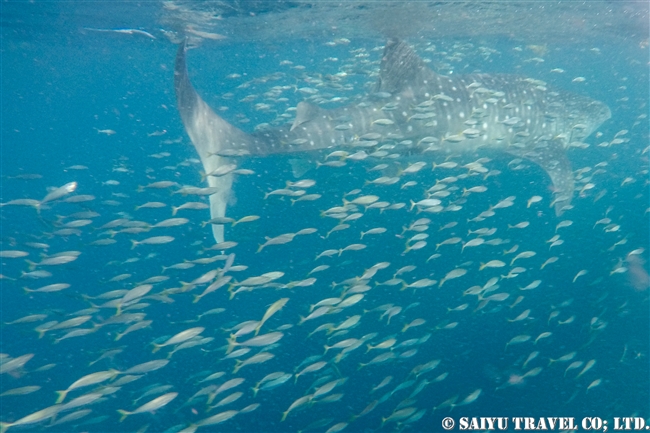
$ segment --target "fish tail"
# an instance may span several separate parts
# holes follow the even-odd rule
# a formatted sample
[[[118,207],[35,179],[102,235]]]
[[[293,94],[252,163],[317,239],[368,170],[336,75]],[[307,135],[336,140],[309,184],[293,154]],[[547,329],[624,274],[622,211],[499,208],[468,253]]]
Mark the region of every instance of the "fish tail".
[[[233,369],[233,374],[237,374],[237,373],[242,367],[243,361],[239,360],[236,360],[236,364],[234,368]]]
[[[137,241],[132,239],[131,242],[132,243],[131,250],[132,250],[140,243]]]
[[[176,212],[180,209],[178,207],[172,206],[172,216],[174,216],[178,213]]]
[[[62,390],[64,391],[56,391],[56,394],[58,394],[58,397],[55,403],[58,404],[59,404],[66,398],[68,391],[66,390]]]
[[[235,340],[236,336],[232,335],[228,338],[227,337],[228,346],[226,352],[226,354],[230,354],[234,348],[237,344]]]
[[[2,433],[6,432],[7,429],[13,425],[12,423],[2,422],[0,422],[0,433]]]
[[[121,415],[120,422],[121,422],[129,415],[133,413],[123,410],[117,410],[117,412]]]
[[[157,353],[155,352],[159,351],[162,346],[155,343],[152,343],[152,344],[154,347],[152,351],[152,353]]]

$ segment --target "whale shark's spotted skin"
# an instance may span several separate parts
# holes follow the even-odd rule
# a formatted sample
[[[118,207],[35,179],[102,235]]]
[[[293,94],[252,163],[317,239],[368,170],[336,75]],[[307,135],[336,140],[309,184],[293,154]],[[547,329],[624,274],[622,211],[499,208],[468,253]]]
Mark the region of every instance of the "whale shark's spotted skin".
[[[370,135],[377,137],[376,146],[386,142],[395,143],[395,152],[407,155],[436,151],[455,153],[473,151],[482,147],[500,150],[536,163],[546,171],[553,182],[556,214],[561,214],[564,207],[570,204],[574,190],[574,177],[565,150],[571,143],[583,140],[612,115],[606,104],[585,97],[550,89],[542,82],[517,76],[480,74],[460,76],[444,76],[433,73],[405,41],[390,39],[386,44],[381,62],[379,78],[374,92],[361,103],[329,111],[303,101],[298,104],[294,124],[247,134],[230,124],[213,112],[192,87],[187,72],[185,43],[178,48],[175,71],[175,85],[179,111],[186,129],[201,159],[207,174],[228,163],[227,157],[233,155],[265,155],[281,153],[304,152],[338,147],[373,146],[359,138]],[[210,187],[217,187],[219,192],[210,197],[212,218],[224,216],[233,175],[217,177],[208,176]],[[216,242],[223,242],[223,226],[212,226]]]

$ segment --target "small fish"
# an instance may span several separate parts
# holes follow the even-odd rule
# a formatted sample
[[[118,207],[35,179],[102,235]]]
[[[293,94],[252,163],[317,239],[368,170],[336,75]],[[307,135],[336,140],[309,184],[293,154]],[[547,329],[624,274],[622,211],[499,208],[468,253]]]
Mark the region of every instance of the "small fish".
[[[27,395],[36,392],[42,388],[39,386],[23,386],[25,387],[14,388],[3,392],[0,396],[1,397],[17,395]]]
[[[596,361],[597,360],[593,359],[589,361],[588,361],[585,366],[582,370],[576,377],[575,379],[577,379],[587,372],[588,371],[595,365]]]
[[[519,335],[514,337],[507,343],[506,344],[506,350],[509,345],[525,343],[531,339],[531,335]]]
[[[581,276],[583,276],[587,274],[589,272],[586,270],[582,270],[578,272],[573,279],[572,282],[575,283],[577,279]]]
[[[29,255],[29,252],[16,250],[2,250],[4,251],[0,251],[0,258],[20,258],[25,257]]]
[[[555,231],[560,230],[558,229],[563,228],[571,226],[573,223],[573,221],[569,220],[564,220],[557,224],[556,227]]]
[[[591,389],[600,385],[601,385],[602,381],[602,379],[597,379],[592,382],[591,382],[589,386],[588,386],[586,391],[590,390]]]
[[[35,292],[46,293],[57,292],[68,288],[72,286],[71,285],[67,283],[54,283],[56,284],[52,284],[41,287],[37,289],[30,289],[24,286],[24,290],[27,292]]]
[[[154,399],[149,402],[144,404],[131,412],[123,410],[117,410],[121,415],[120,422],[122,422],[126,417],[130,415],[148,412],[153,412],[163,407],[169,403],[177,397],[179,393],[171,392],[158,397]]]
[[[462,268],[457,268],[447,273],[444,278],[442,278],[439,284],[439,287],[442,287],[443,283],[449,280],[458,278],[467,274],[467,270]]]
[[[481,264],[479,270],[482,270],[486,268],[500,268],[506,266],[505,262],[498,260],[492,260],[488,262],[487,263]]]
[[[537,288],[541,284],[542,280],[535,280],[528,285],[524,287],[520,287],[520,290],[531,290]]]
[[[56,391],[59,396],[56,402],[58,404],[62,402],[66,397],[69,392],[75,389],[88,386],[97,384],[113,378],[119,374],[120,372],[116,370],[108,370],[89,374],[84,376],[73,383],[65,390],[61,391]]]
[[[462,245],[461,252],[463,252],[466,247],[475,247],[484,244],[486,239],[478,237],[467,242]]]
[[[279,311],[285,306],[289,299],[290,298],[282,298],[270,305],[268,308],[263,317],[259,322],[255,329],[255,335],[258,335],[259,331],[265,322],[272,316]]]
[[[477,389],[469,395],[463,400],[459,403],[452,406],[460,406],[470,404],[477,400],[480,395],[481,395],[482,391],[481,389]]]
[[[53,190],[49,193],[40,201],[38,205],[39,210],[42,206],[42,205],[59,199],[75,191],[78,185],[77,182],[73,181],[66,184]]]
[[[526,251],[520,253],[511,260],[510,266],[512,266],[516,260],[523,259],[530,258],[536,255],[536,252],[532,251]]]
[[[529,317],[531,310],[529,309],[527,309],[514,319],[508,319],[509,322],[515,322],[524,320],[529,318]]]
[[[173,227],[179,226],[182,225],[189,223],[189,219],[185,218],[170,218],[165,220],[164,220],[157,223],[152,226],[152,228]]]
[[[522,366],[522,368],[525,368],[529,362],[530,362],[538,356],[540,352],[536,351],[533,352],[532,351],[525,361]]]
[[[157,245],[166,244],[174,241],[176,239],[171,236],[153,236],[140,241],[135,240],[131,240],[132,246],[131,250],[140,245]]]
[[[200,327],[194,327],[181,332],[173,336],[161,344],[153,343],[154,348],[153,353],[157,352],[161,348],[166,346],[171,345],[182,343],[201,334],[206,328]]]
[[[543,268],[549,264],[551,264],[556,262],[560,259],[557,257],[552,257],[548,259],[541,265],[540,269],[545,269]]]
[[[528,200],[527,204],[527,208],[530,208],[531,205],[535,203],[541,202],[543,198],[540,196],[535,195]]]

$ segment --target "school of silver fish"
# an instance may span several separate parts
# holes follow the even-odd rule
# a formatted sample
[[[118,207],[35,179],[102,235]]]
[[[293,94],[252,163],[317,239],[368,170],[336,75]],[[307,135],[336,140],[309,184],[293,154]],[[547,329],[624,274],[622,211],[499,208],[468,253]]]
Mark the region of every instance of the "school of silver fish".
[[[18,310],[2,307],[3,339],[20,335],[22,348],[0,354],[1,399],[22,399],[22,412],[1,413],[0,432],[22,428],[58,431],[90,431],[110,418],[132,431],[145,431],[150,424],[177,432],[228,430],[354,431],[360,425],[387,430],[402,430],[451,411],[458,414],[480,399],[495,399],[502,393],[517,392],[524,396],[531,385],[552,382],[564,403],[587,398],[605,388],[619,388],[607,379],[616,370],[639,364],[647,347],[632,338],[606,350],[595,350],[609,326],[647,306],[647,248],[637,234],[648,232],[648,147],[638,146],[647,123],[646,108],[637,108],[636,122],[611,132],[611,124],[571,149],[590,163],[574,167],[575,198],[560,218],[553,213],[553,197],[539,173],[529,174],[532,164],[523,159],[474,153],[397,156],[389,143],[377,147],[378,134],[359,137],[356,147],[329,149],[309,158],[319,167],[295,176],[299,161],[273,174],[258,170],[265,163],[237,155],[217,172],[202,173],[203,178],[235,174],[238,203],[224,216],[210,219],[208,199],[215,192],[195,174],[201,167],[195,156],[165,137],[164,125],[148,133],[162,142],[144,166],[116,155],[110,178],[86,178],[91,163],[80,161],[64,169],[68,183],[56,185],[40,197],[22,197],[7,189],[0,208],[4,222],[1,251],[3,296],[23,297]],[[247,116],[229,117],[250,130],[292,122],[298,97],[322,106],[355,101],[358,74],[376,74],[382,47],[363,48],[341,38],[326,43],[348,57],[320,59],[337,67],[337,72],[325,75],[289,60],[279,61],[279,71],[259,78],[236,73],[227,78],[235,90],[219,97],[225,106],[232,99],[274,119],[251,128]],[[467,58],[487,61],[499,53],[492,47],[450,42],[416,46],[419,52],[430,57],[438,71],[453,71]],[[466,130],[428,139],[432,143],[480,134],[469,117]],[[637,166],[621,166],[613,153],[633,152]],[[427,122],[432,116],[424,103],[408,121]],[[542,57],[539,50],[523,46],[515,51],[522,59]],[[214,244],[209,227],[224,226],[227,240]],[[145,174],[150,183],[135,187],[132,173]],[[29,225],[30,231],[11,232],[12,220]],[[645,228],[628,225],[629,215],[646,220]],[[107,140],[126,131],[97,130]],[[614,199],[623,192],[637,201],[623,204]],[[503,179],[519,178],[523,185],[502,184]],[[79,344],[89,348],[81,353],[66,353]],[[388,116],[373,123],[390,127]],[[26,176],[2,182],[33,181]],[[265,419],[245,415],[264,411]],[[119,410],[104,410],[118,400]]]

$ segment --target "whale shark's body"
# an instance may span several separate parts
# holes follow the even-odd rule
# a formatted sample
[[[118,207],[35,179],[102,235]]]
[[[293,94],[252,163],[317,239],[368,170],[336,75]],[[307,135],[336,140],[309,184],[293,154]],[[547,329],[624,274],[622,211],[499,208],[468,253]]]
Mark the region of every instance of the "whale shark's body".
[[[298,104],[293,124],[248,134],[231,125],[211,110],[191,85],[187,72],[185,43],[178,48],[175,69],[175,86],[179,111],[186,130],[199,155],[206,173],[211,173],[227,164],[230,155],[263,155],[294,152],[306,152],[335,147],[349,148],[378,146],[387,142],[396,143],[396,151],[408,154],[443,150],[454,153],[472,151],[482,147],[500,150],[536,163],[550,175],[556,196],[554,202],[556,214],[560,214],[571,201],[574,190],[574,177],[566,152],[571,143],[583,140],[612,115],[604,103],[581,96],[549,89],[542,82],[511,75],[478,74],[459,76],[444,76],[434,73],[404,41],[390,38],[385,45],[375,92],[360,104],[329,110],[304,102]],[[208,176],[209,185],[217,192],[210,196],[211,218],[224,216],[232,182],[232,173],[221,176]],[[212,225],[216,242],[223,242],[223,225]]]

